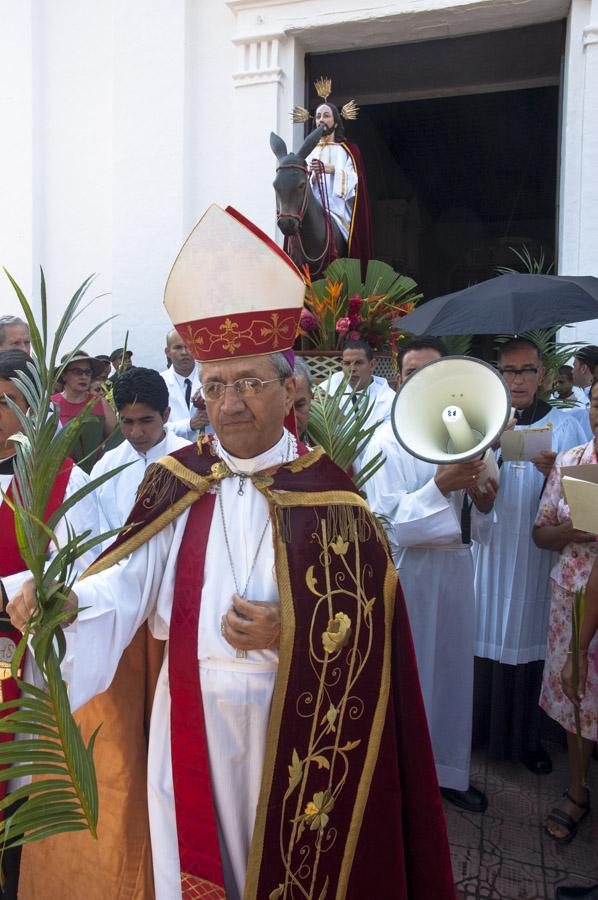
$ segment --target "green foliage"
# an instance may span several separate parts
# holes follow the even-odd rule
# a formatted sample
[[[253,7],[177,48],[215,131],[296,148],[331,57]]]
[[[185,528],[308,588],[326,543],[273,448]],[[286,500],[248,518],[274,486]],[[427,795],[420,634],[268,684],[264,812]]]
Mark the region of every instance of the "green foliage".
[[[496,271],[500,274],[509,274],[521,272],[529,274],[550,274],[554,268],[554,261],[547,265],[544,252],[542,248],[538,257],[533,257],[528,247],[524,243],[519,251],[515,246],[509,248],[516,256],[520,263],[515,267],[496,267]]]
[[[386,263],[376,260],[369,260],[364,283],[362,283],[360,261],[355,259],[341,258],[331,263],[324,273],[325,277],[314,282],[308,280],[305,301],[305,312],[301,321],[301,332],[315,350],[338,350],[348,336],[355,335],[369,343],[375,350],[396,352],[397,343],[401,338],[398,321],[414,308],[421,296],[413,279],[399,274]]]
[[[95,837],[98,814],[98,794],[93,758],[95,733],[86,746],[71,713],[67,692],[59,670],[66,648],[62,627],[74,615],[66,609],[66,600],[75,577],[73,566],[79,556],[118,533],[119,529],[92,538],[90,531],[77,535],[67,526],[67,540],[57,549],[50,564],[46,560],[49,540],[57,544],[55,530],[60,520],[77,502],[126,466],[93,480],[72,495],[44,522],[52,488],[88,418],[95,397],[78,416],[59,430],[59,414],[50,401],[55,382],[77,351],[104,323],[89,332],[61,365],[57,362],[68,327],[86,307],[81,304],[93,278],[87,278],[71,298],[50,342],[49,338],[45,279],[41,271],[41,314],[39,328],[29,303],[16,281],[6,272],[19,299],[30,330],[35,363],[13,380],[30,406],[27,413],[8,400],[20,423],[21,433],[13,436],[16,451],[13,498],[2,497],[12,507],[20,553],[34,579],[38,604],[12,662],[12,672],[19,682],[21,698],[0,704],[0,711],[11,710],[0,722],[0,733],[21,735],[0,745],[0,782],[23,776],[42,776],[38,780],[12,793],[0,805],[4,811],[14,800],[25,800],[15,812],[0,823],[0,843],[4,849],[62,832],[88,829]],[[43,690],[18,678],[19,668],[28,641],[45,685]]]
[[[449,355],[454,356],[465,356],[470,354],[472,343],[472,335],[450,335],[442,337],[442,340],[445,344],[448,350]]]
[[[358,403],[352,403],[355,392],[348,390],[350,374],[346,374],[334,392],[326,392],[326,382],[317,389],[312,402],[307,430],[311,441],[315,444],[322,446],[326,453],[341,468],[347,472],[355,460],[366,447],[380,422],[367,427],[365,425],[373,407],[373,401],[366,402],[365,398],[360,398]],[[385,458],[380,451],[353,477],[356,487],[361,490],[370,477],[384,464]]]

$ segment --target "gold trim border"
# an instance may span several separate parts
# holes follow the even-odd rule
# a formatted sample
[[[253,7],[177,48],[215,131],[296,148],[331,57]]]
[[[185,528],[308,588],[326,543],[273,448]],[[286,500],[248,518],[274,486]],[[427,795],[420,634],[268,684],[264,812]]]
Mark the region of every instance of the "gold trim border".
[[[92,575],[102,572],[119,562],[152,538],[156,534],[162,530],[203,495],[196,490],[190,490],[168,509],[130,538],[117,547],[110,551],[103,557],[94,563],[81,575],[80,580]]]
[[[278,583],[281,615],[281,638],[278,669],[272,700],[270,717],[266,741],[266,750],[256,817],[248,862],[243,900],[257,900],[258,885],[263,856],[268,805],[267,801],[271,794],[274,770],[282,724],[283,711],[287,692],[296,627],[288,562],[285,544],[276,525],[276,571]],[[277,522],[274,515],[272,521]]]
[[[372,777],[378,756],[387,713],[391,679],[391,659],[392,625],[398,576],[394,565],[391,560],[387,565],[384,582],[385,627],[383,664],[379,695],[368,738],[368,748],[356,796],[351,822],[348,830],[343,859],[341,863],[337,885],[336,900],[344,900],[347,890],[366,805],[368,800]]]

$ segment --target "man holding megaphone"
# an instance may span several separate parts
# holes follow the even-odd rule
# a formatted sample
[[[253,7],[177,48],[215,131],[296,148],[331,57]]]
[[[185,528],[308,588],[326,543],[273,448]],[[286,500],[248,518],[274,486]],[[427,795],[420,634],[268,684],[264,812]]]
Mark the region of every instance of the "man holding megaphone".
[[[369,445],[364,463],[382,449],[387,461],[364,486],[373,512],[385,515],[386,530],[404,590],[412,630],[422,690],[432,741],[439,783],[446,798],[466,810],[482,812],[488,807],[485,794],[470,784],[470,771],[475,611],[471,540],[487,542],[494,522],[493,507],[498,485],[482,457],[509,417],[509,401],[504,388],[483,363],[447,357],[447,349],[440,339],[421,337],[404,342],[399,353],[398,393],[391,421],[380,427]],[[480,425],[466,395],[479,390],[478,368],[496,394],[494,424]],[[451,433],[458,443],[464,429],[469,429],[470,440],[483,446],[476,454],[451,452]],[[458,420],[462,430],[451,432],[452,420]]]

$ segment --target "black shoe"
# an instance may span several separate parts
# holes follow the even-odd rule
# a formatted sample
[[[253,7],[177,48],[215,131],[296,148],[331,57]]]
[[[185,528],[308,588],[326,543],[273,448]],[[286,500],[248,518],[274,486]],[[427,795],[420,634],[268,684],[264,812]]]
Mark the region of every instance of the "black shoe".
[[[534,774],[545,775],[552,773],[552,762],[550,757],[545,748],[541,747],[536,751],[525,755],[522,759],[523,764]]]
[[[440,789],[442,796],[454,805],[462,809],[469,811],[482,813],[486,811],[488,804],[487,796],[470,784],[469,788],[465,791],[461,791],[445,788]]]
[[[598,900],[598,885],[591,887],[559,887],[556,892],[556,896],[557,900]]]

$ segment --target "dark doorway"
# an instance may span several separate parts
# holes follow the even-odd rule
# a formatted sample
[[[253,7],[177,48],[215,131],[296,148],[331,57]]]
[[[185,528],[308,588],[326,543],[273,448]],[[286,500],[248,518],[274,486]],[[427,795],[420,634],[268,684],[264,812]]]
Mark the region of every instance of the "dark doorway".
[[[517,261],[509,247],[526,245],[535,257],[543,251],[548,262],[554,259],[558,181],[560,22],[545,26],[408,46],[413,58],[406,59],[406,47],[387,47],[378,51],[390,66],[400,56],[402,91],[395,90],[392,73],[387,66],[388,102],[384,102],[384,87],[379,68],[359,64],[360,57],[374,53],[368,50],[308,57],[307,73],[311,83],[321,74],[333,76],[333,100],[341,103],[353,96],[376,102],[362,102],[359,118],[347,126],[348,139],[358,144],[365,163],[374,230],[374,255],[415,278],[428,299],[492,276],[499,265],[515,265]],[[425,81],[425,96],[410,100],[401,97],[417,94],[417,80]],[[459,82],[458,89],[446,86],[451,79]],[[527,45],[534,47],[535,54],[523,52]],[[517,89],[496,90],[513,83]],[[308,100],[312,109],[316,99],[312,93]],[[360,70],[364,80],[357,90]],[[495,62],[488,72],[489,55]],[[337,94],[335,84],[344,89]]]

